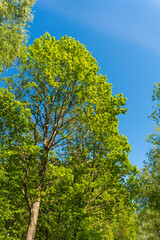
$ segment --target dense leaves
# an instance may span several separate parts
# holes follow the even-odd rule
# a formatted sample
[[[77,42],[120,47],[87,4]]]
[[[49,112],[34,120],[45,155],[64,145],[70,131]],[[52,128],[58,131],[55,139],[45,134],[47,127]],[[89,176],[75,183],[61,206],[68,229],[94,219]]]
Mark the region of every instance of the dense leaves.
[[[143,168],[140,176],[141,184],[141,194],[139,200],[140,209],[139,213],[140,235],[140,239],[160,239],[160,137],[159,133],[160,133],[159,129],[160,119],[160,84],[156,84],[154,89],[153,98],[154,103],[155,103],[154,107],[154,111],[151,115],[156,123],[155,128],[155,134],[149,135],[147,140],[152,143],[153,147],[148,153],[148,160],[145,164],[144,168]]]
[[[31,9],[35,1],[36,0],[0,0],[0,74],[4,69],[4,67],[9,67],[17,55],[19,54],[24,42],[27,38],[27,34],[26,29],[28,22],[32,20]]]
[[[96,61],[83,45],[71,38],[66,36],[57,41],[47,33],[42,37],[35,40],[33,44],[23,51],[17,63],[17,74],[5,79],[7,90],[2,88],[0,105],[1,149],[0,156],[2,164],[1,172],[2,196],[5,196],[6,201],[7,214],[2,225],[3,232],[2,237],[8,236],[12,239],[23,239],[27,232],[26,239],[135,239],[135,227],[133,223],[133,214],[136,206],[133,200],[138,192],[138,181],[135,177],[137,173],[136,167],[132,166],[128,159],[130,148],[126,137],[118,133],[118,115],[127,111],[123,108],[126,100],[122,94],[112,96],[111,87],[106,77],[99,74],[99,68]],[[21,225],[21,231],[18,231],[16,221]],[[14,218],[14,225],[10,222]]]

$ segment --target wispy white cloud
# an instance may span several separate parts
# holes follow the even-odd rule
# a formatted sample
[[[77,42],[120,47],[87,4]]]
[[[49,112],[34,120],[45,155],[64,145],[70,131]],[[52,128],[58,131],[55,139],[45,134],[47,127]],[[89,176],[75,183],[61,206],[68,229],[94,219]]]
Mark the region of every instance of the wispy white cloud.
[[[147,49],[160,56],[160,9],[155,7],[153,2],[160,5],[160,0],[131,0],[133,1],[124,0],[118,1],[120,0],[83,0],[79,1],[71,0],[40,0],[36,3],[41,7],[46,7],[51,11],[56,12],[83,24],[103,35],[111,34],[133,44],[135,44]]]

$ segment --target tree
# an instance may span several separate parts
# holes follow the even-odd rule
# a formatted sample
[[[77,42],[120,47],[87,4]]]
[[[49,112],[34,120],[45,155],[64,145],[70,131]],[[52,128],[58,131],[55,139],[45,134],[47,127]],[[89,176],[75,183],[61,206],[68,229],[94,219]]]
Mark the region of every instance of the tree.
[[[151,116],[156,123],[155,128],[155,134],[149,135],[147,141],[152,142],[153,148],[148,152],[147,157],[148,155],[148,160],[145,164],[143,169],[142,169],[140,177],[141,183],[140,208],[139,217],[141,224],[140,230],[143,240],[143,236],[146,239],[160,239],[160,199],[160,187],[159,189],[160,183],[160,137],[159,133],[160,133],[159,129],[160,119],[160,83],[155,85],[153,94],[152,99],[156,104],[154,107],[154,111]]]
[[[11,239],[24,239],[25,237],[24,233],[26,230],[26,218],[28,218],[27,209],[25,202],[25,198],[22,193],[22,191],[25,186],[22,180],[25,180],[26,174],[24,168],[24,164],[21,160],[19,154],[22,158],[22,149],[27,151],[31,151],[31,140],[31,136],[26,136],[31,129],[27,119],[31,117],[29,110],[30,109],[26,109],[26,106],[18,101],[14,100],[14,96],[5,89],[0,89],[0,164],[0,203],[1,207],[0,214],[1,218],[0,229],[0,238],[5,240],[8,236],[10,240]],[[35,149],[32,145],[32,150]]]
[[[32,20],[31,9],[35,1],[36,0],[1,0],[0,3],[0,73],[2,72],[5,67],[9,67],[17,55],[19,54],[24,42],[27,38],[27,31],[26,29],[28,22]]]
[[[65,165],[57,168],[52,167],[48,173],[49,180],[53,175],[56,180],[47,190],[44,198],[41,199],[41,203],[39,221],[37,228],[37,238],[40,239],[77,239],[96,239],[94,240],[103,239],[135,239],[135,228],[133,216],[134,210],[134,204],[128,199],[126,186],[120,182],[116,182],[116,176],[112,176],[112,180],[105,176],[108,171],[107,171],[105,167],[99,173],[100,167],[92,167],[86,162],[84,162],[84,157],[81,156],[81,159],[72,160],[67,168]],[[97,177],[97,171],[99,174]]]
[[[107,77],[98,73],[99,69],[96,61],[83,45],[71,38],[66,36],[57,41],[47,33],[34,41],[21,55],[17,64],[18,74],[5,79],[9,93],[9,105],[5,106],[5,101],[2,97],[2,105],[1,126],[2,130],[1,147],[1,159],[5,159],[5,166],[3,163],[4,174],[9,171],[8,176],[13,176],[13,170],[17,165],[19,180],[18,184],[15,175],[12,180],[15,186],[19,185],[17,190],[21,196],[21,200],[26,199],[26,205],[22,208],[24,212],[23,216],[29,216],[29,223],[27,229],[26,240],[35,238],[36,225],[38,229],[36,239],[52,239],[57,230],[59,235],[66,236],[67,226],[64,230],[65,223],[73,229],[71,239],[80,239],[87,234],[85,239],[94,239],[91,235],[93,230],[101,240],[105,228],[98,222],[108,217],[116,203],[120,201],[121,197],[125,196],[123,205],[133,207],[132,198],[137,190],[137,182],[134,178],[138,170],[128,161],[128,155],[130,148],[126,138],[118,132],[118,120],[117,115],[126,113],[126,109],[122,108],[126,100],[121,94],[112,97],[111,86],[107,81]],[[43,229],[45,216],[49,216],[50,222]],[[39,211],[42,222],[37,226]],[[53,226],[51,235],[49,224]],[[84,227],[88,224],[90,232]],[[96,228],[91,222],[98,223]],[[57,225],[57,217],[61,224]],[[14,112],[16,118],[11,118]],[[8,113],[8,106],[12,106]],[[26,127],[22,125],[25,120]],[[21,237],[15,233],[16,238]],[[14,165],[12,169],[10,162]],[[26,224],[23,232],[23,235],[26,228]]]

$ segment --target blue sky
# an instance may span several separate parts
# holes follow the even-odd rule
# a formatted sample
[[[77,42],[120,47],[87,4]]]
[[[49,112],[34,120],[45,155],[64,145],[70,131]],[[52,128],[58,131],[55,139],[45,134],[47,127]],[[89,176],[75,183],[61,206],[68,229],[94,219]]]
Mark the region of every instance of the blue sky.
[[[132,164],[137,165],[139,169],[143,167],[143,161],[147,159],[145,155],[150,146],[146,141],[145,137],[154,130],[154,124],[152,120],[147,118],[152,112],[152,103],[151,99],[154,83],[160,82],[160,0],[83,0],[79,1],[71,0],[37,0],[34,9],[34,19],[30,29],[30,36],[29,43],[32,43],[35,38],[38,38],[47,31],[58,39],[62,36],[66,35],[71,36],[83,43],[97,60],[100,68],[100,72],[108,77],[108,81],[113,84],[113,95],[122,92],[128,99],[126,106],[130,108],[125,116],[120,116],[119,131],[127,137],[132,147],[132,151],[130,157]]]

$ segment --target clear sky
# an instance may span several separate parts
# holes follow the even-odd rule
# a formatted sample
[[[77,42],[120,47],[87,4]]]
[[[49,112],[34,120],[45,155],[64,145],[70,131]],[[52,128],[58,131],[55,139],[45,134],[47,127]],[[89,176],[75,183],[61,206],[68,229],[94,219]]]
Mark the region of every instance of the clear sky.
[[[132,151],[130,157],[132,164],[137,165],[139,169],[143,167],[143,161],[147,159],[145,155],[150,146],[145,139],[148,134],[153,132],[154,126],[153,120],[147,118],[152,112],[152,104],[151,97],[153,90],[154,83],[160,82],[160,0],[76,0],[37,0],[34,9],[34,20],[30,30],[30,36],[29,43],[32,43],[35,38],[38,38],[47,31],[57,39],[65,35],[71,36],[85,45],[87,48],[97,60],[100,68],[100,72],[108,77],[108,81],[113,84],[113,94],[122,93],[128,98],[127,105],[129,109],[126,115],[120,116],[119,131],[127,137],[132,147]]]

